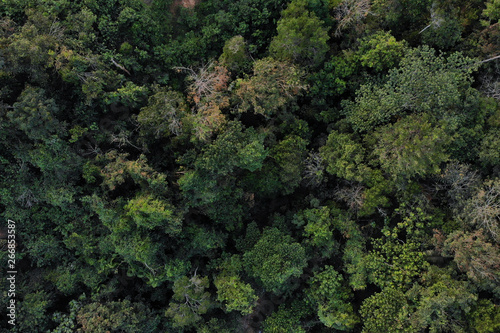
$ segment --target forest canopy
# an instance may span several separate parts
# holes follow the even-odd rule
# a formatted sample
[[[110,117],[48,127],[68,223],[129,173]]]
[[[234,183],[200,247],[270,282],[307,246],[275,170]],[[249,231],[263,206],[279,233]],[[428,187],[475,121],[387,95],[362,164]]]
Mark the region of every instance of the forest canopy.
[[[0,228],[2,332],[145,332],[202,333],[256,332],[275,333],[326,332],[466,332],[500,332],[500,1],[496,0],[48,0],[3,0],[0,9]]]

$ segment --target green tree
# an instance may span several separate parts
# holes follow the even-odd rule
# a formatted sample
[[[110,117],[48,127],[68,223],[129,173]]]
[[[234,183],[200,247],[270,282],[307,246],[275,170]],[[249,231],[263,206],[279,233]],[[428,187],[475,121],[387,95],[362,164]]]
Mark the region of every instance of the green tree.
[[[120,153],[116,150],[112,150],[102,156],[97,157],[98,162],[105,164],[101,171],[101,175],[103,179],[101,186],[109,192],[116,190],[118,186],[130,186],[134,184],[145,190],[149,190],[153,194],[162,195],[166,194],[166,175],[154,170],[148,163],[146,156],[141,154],[136,160],[128,160],[129,153]]]
[[[157,92],[149,98],[148,106],[142,108],[137,118],[143,133],[149,133],[158,138],[162,136],[168,136],[172,134],[179,135],[183,132],[182,119],[187,112],[188,108],[183,96],[181,93],[175,91],[158,88]]]
[[[157,286],[166,280],[173,278],[168,270],[169,263],[168,248],[177,246],[172,236],[178,235],[181,229],[182,218],[179,210],[170,203],[167,194],[167,184],[165,175],[156,171],[148,165],[146,158],[142,155],[136,160],[129,160],[126,154],[120,154],[115,151],[111,151],[99,159],[98,163],[106,163],[101,172],[103,179],[101,187],[105,194],[99,197],[96,193],[83,199],[92,208],[109,232],[104,238],[111,247],[111,252],[120,256],[126,263],[130,274],[144,279],[153,286]],[[128,188],[136,189],[131,193],[126,192],[120,197],[116,193]],[[153,230],[162,232],[151,232]]]
[[[29,82],[37,83],[42,85],[48,82],[49,76],[45,68],[50,66],[51,58],[59,50],[59,41],[64,37],[64,29],[61,23],[56,21],[54,14],[47,13],[43,14],[42,11],[31,8],[25,8],[27,19],[22,26],[17,27],[6,39],[2,38],[5,46],[4,60],[8,67],[8,71],[15,75],[24,74],[29,76]]]
[[[287,194],[292,193],[302,180],[302,175],[304,168],[304,163],[306,156],[306,149],[307,141],[296,135],[289,135],[273,147],[270,153],[270,157],[275,161],[278,166],[278,176],[281,183],[282,193]]]
[[[329,208],[325,206],[304,210],[294,216],[293,223],[304,228],[303,236],[307,237],[304,243],[313,246],[318,249],[321,249],[320,255],[326,257],[332,254],[338,246],[334,236],[334,232],[336,224]]]
[[[242,36],[235,36],[228,40],[227,40],[224,46],[223,51],[219,59],[220,63],[228,68],[231,72],[238,72],[245,71],[249,69],[251,64],[245,40]]]
[[[50,265],[60,262],[61,258],[65,257],[66,252],[62,243],[51,234],[46,234],[26,243],[30,256],[35,264],[39,267]]]
[[[471,292],[466,281],[457,281],[445,272],[432,265],[428,272],[422,276],[423,286],[417,285],[412,288],[409,292],[409,296],[417,304],[415,312],[411,317],[412,325],[422,330],[428,330],[433,333],[446,331],[459,332],[464,332],[465,315],[471,311],[472,307],[477,300],[477,296]]]
[[[215,332],[226,333],[230,333],[232,332],[229,324],[226,322],[217,318],[211,318],[208,322],[203,324],[203,325],[198,327],[196,332],[199,333],[208,333]]]
[[[323,159],[326,163],[326,171],[331,174],[344,179],[368,185],[368,189],[363,186],[351,187],[347,193],[341,190],[337,194],[340,199],[347,198],[352,203],[359,216],[372,214],[378,206],[387,206],[388,202],[386,195],[390,190],[392,186],[383,176],[381,171],[368,166],[366,150],[361,143],[357,142],[354,135],[336,131],[332,131],[328,137],[326,144],[320,148],[320,153]],[[353,192],[360,192],[356,197]]]
[[[259,133],[252,128],[244,129],[240,122],[231,122],[223,133],[220,134],[213,143],[204,147],[201,155],[196,159],[195,164],[198,170],[202,170],[209,173],[222,176],[231,173],[237,168],[245,169],[251,172],[255,171],[261,168],[268,152],[263,143],[265,137],[263,133]]]
[[[244,266],[249,275],[258,279],[264,288],[275,293],[282,293],[287,290],[285,284],[289,278],[300,276],[304,267],[306,266],[306,261],[305,250],[299,243],[295,242],[291,236],[286,235],[276,228],[269,228],[264,230],[262,236],[250,251],[248,251],[243,255]]]
[[[499,147],[500,141],[499,143],[500,130],[496,128],[489,130],[486,134],[483,139],[480,147],[479,156],[480,160],[484,166],[494,166],[500,164],[500,151]]]
[[[364,174],[369,170],[368,167],[364,162],[366,154],[365,149],[362,145],[354,140],[352,134],[340,133],[334,130],[329,135],[326,144],[320,148],[320,153],[322,157],[326,162],[327,166],[326,168],[327,172],[341,178],[348,180],[354,180],[360,182],[364,180]]]
[[[12,111],[7,111],[7,116],[8,120],[28,136],[29,139],[36,140],[40,140],[49,139],[54,134],[62,134],[64,129],[64,124],[57,119],[59,112],[59,108],[53,99],[47,99],[45,91],[38,87],[27,86],[20,95],[17,102],[13,106]]]
[[[402,244],[397,240],[389,240],[384,243],[380,239],[374,240],[374,248],[364,259],[368,275],[368,280],[383,288],[386,287],[408,287],[419,277],[426,265],[424,258],[423,252],[419,251],[419,244],[413,241],[408,241]]]
[[[293,0],[282,13],[282,17],[278,23],[277,29],[278,33],[273,39],[269,48],[271,56],[279,60],[292,62],[314,67],[318,66],[323,60],[325,55],[329,48],[327,42],[329,38],[327,29],[323,26],[323,22],[316,16],[314,12],[309,11],[307,7],[307,1],[301,0]]]
[[[433,126],[427,114],[421,115],[411,115],[403,118],[394,124],[390,124],[379,128],[373,135],[373,140],[376,144],[374,149],[374,153],[378,158],[383,169],[386,172],[394,178],[408,178],[416,176],[424,177],[429,175],[438,174],[442,163],[447,161],[449,156],[446,152],[446,146],[451,140],[446,134],[444,126]]]
[[[442,49],[448,49],[452,47],[460,41],[463,28],[457,15],[459,10],[450,6],[440,6],[434,3],[431,9],[431,21],[425,28],[421,30],[422,39],[425,44]]]
[[[268,317],[266,319],[263,323],[263,332],[268,333],[285,333],[289,332],[306,333],[300,322],[301,319],[304,315],[304,308],[303,304],[300,304],[300,301],[295,301],[288,308],[282,305]]]
[[[360,41],[360,45],[357,54],[359,54],[359,58],[361,65],[369,68],[373,68],[374,71],[379,72],[396,67],[404,54],[406,46],[404,41],[398,42],[389,32],[377,31],[374,34],[364,38]]]
[[[238,276],[233,275],[231,276],[218,276],[214,282],[215,285],[218,291],[218,300],[226,303],[226,307],[227,311],[231,311],[235,310],[240,312],[244,315],[252,314],[255,303],[258,298],[250,285],[242,281]]]
[[[159,315],[153,312],[143,303],[126,300],[102,303],[96,302],[85,305],[80,308],[77,314],[77,322],[81,327],[81,332],[90,332],[103,333],[113,331],[130,333],[139,331],[144,332],[155,332],[159,324]]]
[[[19,326],[19,331],[30,331],[34,330],[39,331],[44,331],[48,329],[49,321],[48,310],[52,303],[52,296],[43,290],[38,290],[38,291],[25,295],[23,300],[16,305],[20,311],[17,315],[16,322]]]
[[[414,49],[410,49],[401,60],[400,67],[389,70],[387,81],[383,84],[364,83],[356,93],[355,102],[344,102],[344,110],[347,120],[355,130],[360,132],[371,131],[374,127],[389,122],[392,117],[402,115],[409,112],[418,113],[428,112],[433,118],[447,120],[450,130],[456,130],[459,124],[469,127],[485,119],[478,119],[477,109],[479,101],[473,101],[474,91],[469,88],[472,80],[471,74],[477,67],[470,58],[465,57],[459,53],[452,54],[448,58],[436,55],[434,50],[428,47],[422,47]]]
[[[209,285],[208,278],[197,276],[196,272],[191,278],[185,276],[175,281],[173,289],[174,294],[165,315],[172,318],[175,327],[187,327],[192,326],[202,320],[201,315],[205,314],[210,308],[212,305],[209,292],[205,291]]]
[[[425,238],[425,227],[430,218],[421,208],[415,208],[408,210],[402,206],[396,211],[401,215],[395,217],[401,220],[392,228],[387,225],[381,230],[384,237],[378,238],[373,240],[373,248],[364,258],[369,280],[382,288],[393,287],[401,289],[408,288],[413,284],[428,266],[422,249]]]
[[[310,291],[311,296],[317,304],[319,320],[328,327],[331,327],[337,330],[345,331],[352,330],[359,321],[352,305],[349,301],[352,297],[347,287],[344,283],[343,277],[331,266],[326,265],[321,272],[315,273],[310,282]]]
[[[224,132],[219,135],[211,144],[205,145],[201,152],[195,159],[193,169],[184,171],[178,182],[183,195],[188,201],[188,205],[192,207],[199,207],[211,218],[215,221],[225,223],[228,229],[232,229],[241,218],[244,207],[242,203],[243,191],[238,185],[236,175],[246,171],[253,172],[261,168],[269,151],[263,145],[265,136],[251,128],[244,130],[240,122],[230,122]]]
[[[215,278],[214,283],[217,289],[217,299],[221,302],[225,302],[225,307],[228,312],[235,310],[241,312],[244,316],[252,313],[258,299],[252,287],[241,279],[239,273],[242,269],[242,260],[237,256],[233,256],[221,265],[222,272]]]
[[[253,67],[253,76],[247,79],[241,79],[237,80],[234,94],[239,102],[238,112],[243,112],[251,110],[255,113],[264,115],[268,118],[275,114],[289,103],[295,100],[296,96],[306,89],[307,85],[303,82],[304,74],[302,70],[294,65],[286,62],[282,62],[269,58],[265,58],[260,60],[255,61]]]
[[[313,105],[325,106],[324,105],[330,106],[336,102],[336,97],[340,96],[350,90],[354,90],[359,84],[358,80],[354,80],[353,78],[359,70],[356,58],[352,53],[345,52],[340,56],[332,56],[329,60],[324,63],[323,68],[316,72],[310,74],[309,79],[310,88],[309,90],[309,94],[313,99],[312,101]],[[335,114],[336,118],[341,115]]]
[[[470,325],[476,332],[481,333],[492,333],[500,329],[500,306],[493,304],[490,300],[486,299],[480,299],[477,303],[473,311],[470,312],[468,316]]]
[[[132,220],[137,226],[149,229],[153,229],[157,227],[162,227],[167,234],[175,235],[179,233],[181,229],[182,220],[172,205],[147,194],[140,194],[129,201],[124,207],[124,211],[126,216],[131,218]]]
[[[371,8],[372,12],[380,18],[377,22],[378,24],[398,32],[400,34],[404,34],[408,31],[420,29],[424,26],[425,19],[427,18],[429,9],[432,3],[431,0],[414,1],[408,0],[402,0],[396,3],[395,1],[389,0],[379,0],[374,2]]]
[[[379,333],[388,332],[392,333],[401,332],[418,332],[418,330],[412,327],[408,318],[411,313],[410,307],[407,299],[405,295],[399,288],[388,287],[364,300],[361,306],[360,313],[363,320],[363,333]]]

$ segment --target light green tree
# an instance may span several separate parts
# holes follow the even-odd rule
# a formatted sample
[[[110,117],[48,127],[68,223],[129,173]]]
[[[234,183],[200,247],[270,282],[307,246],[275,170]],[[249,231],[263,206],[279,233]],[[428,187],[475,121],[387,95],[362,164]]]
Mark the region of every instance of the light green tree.
[[[406,45],[404,41],[397,41],[389,32],[377,31],[374,34],[364,38],[360,42],[359,50],[356,53],[362,66],[369,67],[378,72],[395,67],[399,62],[403,56],[406,48]]]
[[[238,311],[245,315],[252,313],[258,299],[251,285],[242,281],[239,273],[242,269],[242,260],[237,256],[232,256],[221,265],[221,271],[214,281],[214,284],[217,289],[217,297],[218,301],[223,302],[227,311]]]
[[[355,327],[359,320],[350,301],[352,296],[344,282],[342,275],[337,272],[333,267],[327,265],[319,272],[315,273],[313,278],[310,281],[310,285],[309,292],[311,296],[317,304],[317,313],[320,320],[325,326],[333,328],[337,330],[346,331],[351,330]]]
[[[398,288],[388,287],[364,300],[361,306],[360,313],[363,320],[363,333],[382,333],[387,332],[391,333],[402,332],[418,332],[418,330],[412,327],[408,318],[411,311],[408,301],[404,293]]]
[[[173,290],[174,294],[168,308],[165,313],[167,317],[171,317],[175,327],[187,327],[192,326],[199,322],[202,318],[201,315],[205,314],[210,308],[212,306],[212,302],[210,299],[210,293],[206,291],[209,285],[208,278],[197,276],[196,272],[191,278],[184,276],[174,282]]]

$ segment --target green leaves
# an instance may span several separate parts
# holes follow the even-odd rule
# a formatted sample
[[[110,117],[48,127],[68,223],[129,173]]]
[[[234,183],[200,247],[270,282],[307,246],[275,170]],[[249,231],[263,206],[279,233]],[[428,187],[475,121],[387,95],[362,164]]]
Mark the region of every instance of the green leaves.
[[[295,301],[290,307],[286,307],[283,305],[280,306],[278,310],[273,312],[269,317],[267,317],[263,324],[263,328],[264,332],[275,333],[286,333],[290,332],[299,333],[304,333],[306,332],[300,323],[300,319],[304,316],[304,311],[302,305],[300,301]]]
[[[494,128],[488,131],[482,141],[479,154],[479,158],[484,166],[494,166],[500,164],[500,129]]]
[[[401,220],[393,228],[386,226],[381,230],[383,237],[373,240],[373,249],[362,259],[367,270],[369,280],[382,288],[393,287],[402,289],[409,288],[429,265],[425,260],[423,251],[425,224],[430,218],[420,209],[416,208],[416,213],[410,209],[407,211],[403,209],[401,216],[396,217]]]
[[[249,68],[251,64],[248,54],[247,46],[245,40],[242,36],[236,36],[226,41],[224,46],[223,51],[219,59],[220,63],[225,66],[231,71],[235,71],[237,72],[245,70]]]
[[[314,13],[307,10],[307,2],[300,0],[293,0],[283,12],[277,27],[278,34],[272,41],[269,47],[271,56],[279,60],[284,60],[302,64],[306,66],[317,67],[323,60],[325,55],[329,48],[327,42],[329,38],[327,28],[323,26],[323,23]]]
[[[196,166],[198,170],[203,170],[212,174],[221,176],[229,174],[236,168],[241,168],[252,172],[261,168],[264,160],[268,153],[267,149],[263,146],[264,135],[258,133],[252,128],[244,130],[240,122],[231,122],[223,133],[220,134],[213,143],[204,148],[201,156],[197,159]]]
[[[419,245],[411,240],[402,243],[397,240],[386,240],[385,242],[378,238],[374,243],[374,248],[364,259],[368,273],[368,280],[381,287],[408,287],[419,277],[426,265],[424,258],[423,252],[419,251]]]
[[[240,174],[244,171],[251,172],[260,169],[263,165],[264,160],[268,154],[268,150],[263,146],[264,135],[256,132],[253,128],[243,130],[241,123],[234,121],[229,123],[225,131],[218,136],[212,143],[204,147],[194,163],[194,170],[187,170],[178,181],[180,187],[185,198],[189,200],[188,204],[193,207],[201,207],[213,220],[226,223],[228,229],[233,229],[234,225],[241,217],[243,191],[236,183],[237,179],[235,175]]]
[[[424,114],[419,116],[411,115],[406,117],[393,124],[381,127],[375,132],[373,138],[376,143],[373,153],[377,156],[384,171],[394,178],[410,178],[414,176],[425,176],[440,173],[440,164],[448,160],[448,155],[446,152],[446,146],[452,139],[447,135],[443,127],[432,126],[428,115]]]
[[[251,314],[258,298],[255,294],[255,292],[249,284],[245,283],[237,276],[226,276],[224,275],[219,277],[213,282],[217,288],[218,300],[222,302],[226,302],[226,307],[227,311],[232,311],[234,310],[239,311],[244,315]]]
[[[282,184],[282,193],[287,194],[292,193],[299,184],[302,179],[302,174],[304,167],[304,163],[306,152],[307,141],[296,135],[290,135],[273,147],[271,152],[271,156],[275,161],[279,167],[278,171],[280,180]]]
[[[17,256],[27,273],[18,276],[19,326],[13,331],[96,332],[324,332],[328,331],[379,332],[497,332],[498,321],[500,208],[499,152],[498,71],[494,62],[498,43],[498,1],[364,0],[60,0],[3,0],[0,17],[0,216],[16,221]],[[0,225],[0,249],[10,235]]]
[[[359,49],[357,53],[359,54],[359,59],[362,65],[373,69],[378,72],[395,67],[403,56],[406,47],[404,41],[398,42],[390,33],[382,31],[377,31],[377,32],[361,40]]]
[[[234,256],[222,263],[222,272],[215,278],[214,283],[217,289],[217,299],[225,304],[226,311],[238,311],[245,315],[252,313],[256,305],[258,299],[253,288],[242,280],[239,273],[240,273],[242,266],[241,260],[238,256]]]
[[[469,321],[471,326],[479,333],[492,333],[500,329],[500,306],[493,304],[490,300],[482,299],[477,303],[475,308],[469,315]]]
[[[391,333],[402,332],[419,332],[410,326],[408,321],[409,309],[408,303],[404,294],[401,290],[394,288],[385,288],[380,292],[375,294],[364,300],[360,310],[360,313],[363,319],[363,333],[383,333],[387,332]]]
[[[471,73],[476,67],[471,60],[458,53],[452,54],[446,59],[442,56],[436,56],[435,51],[427,47],[409,50],[401,60],[399,68],[390,70],[386,82],[382,84],[376,84],[369,83],[362,85],[356,94],[355,102],[344,102],[344,110],[347,119],[355,131],[362,132],[370,131],[377,126],[389,122],[393,116],[403,115],[408,112],[417,113],[426,112],[433,117],[451,122],[450,127],[455,122],[463,121],[463,115],[453,111],[464,107],[471,81]]]
[[[165,315],[173,319],[174,327],[186,327],[193,326],[202,319],[201,315],[206,313],[210,308],[212,304],[209,293],[204,290],[208,287],[208,277],[200,277],[195,274],[190,278],[185,276],[175,281],[173,289],[174,294]]]
[[[292,237],[284,234],[276,228],[265,229],[259,240],[252,249],[244,254],[243,258],[245,268],[250,275],[258,279],[264,288],[275,293],[281,293],[285,291],[285,282],[292,277],[297,277],[301,275],[303,269],[306,265],[305,249],[298,243],[293,241]]]
[[[90,331],[98,333],[103,333],[111,331],[118,331],[130,333],[139,331],[146,333],[151,333],[157,330],[159,322],[158,316],[151,311],[144,303],[138,302],[132,302],[128,300],[122,300],[124,301],[106,302],[101,303],[94,302],[81,307],[78,312],[77,317],[77,321],[84,331]]]
[[[150,195],[144,194],[131,199],[124,207],[125,215],[131,218],[135,224],[141,227],[144,227],[148,229],[152,229],[156,227],[164,227],[167,233],[174,235],[180,232],[181,228],[182,218],[177,215],[173,206],[161,200],[155,198]]]
[[[455,280],[445,273],[433,266],[422,278],[424,287],[416,286],[408,293],[411,297],[417,290],[419,294],[417,297],[418,303],[415,313],[412,317],[412,324],[421,330],[426,329],[433,333],[445,331],[464,332],[463,326],[465,320],[464,315],[470,312],[472,306],[477,299],[477,295],[471,293],[468,287],[467,282]]]
[[[327,172],[342,178],[349,180],[363,181],[367,166],[363,163],[366,155],[365,150],[362,145],[352,139],[352,135],[348,134],[340,133],[337,131],[333,131],[329,134],[327,142],[324,146],[320,148],[321,157],[327,162]]]
[[[282,62],[269,58],[265,58],[254,62],[253,75],[248,79],[240,79],[236,81],[235,97],[240,101],[239,112],[251,111],[269,117],[275,114],[296,98],[307,86],[303,81],[304,73],[300,68],[287,62]]]
[[[344,278],[331,266],[325,266],[321,272],[315,274],[310,282],[311,286],[309,290],[318,307],[318,314],[319,318],[324,325],[341,331],[353,329],[359,320],[350,301],[351,296],[348,289],[344,284]]]
[[[53,134],[62,132],[64,124],[57,120],[57,116],[59,112],[59,108],[53,99],[48,99],[44,90],[36,87],[27,86],[23,91],[14,105],[12,111],[7,112],[8,119],[22,131],[32,140],[42,140],[47,139]]]

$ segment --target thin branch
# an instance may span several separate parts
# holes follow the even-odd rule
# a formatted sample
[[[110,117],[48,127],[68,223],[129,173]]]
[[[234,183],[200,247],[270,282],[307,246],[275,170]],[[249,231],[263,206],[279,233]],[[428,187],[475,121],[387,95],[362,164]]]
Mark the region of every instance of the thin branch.
[[[430,24],[421,30],[419,33],[420,35],[422,33],[430,27],[432,26],[432,23]]]
[[[112,63],[117,67],[124,71],[129,75],[131,75],[129,71],[121,65],[116,62],[112,57],[111,59]]]
[[[479,62],[480,64],[485,63],[490,61],[495,60],[500,58],[500,55],[495,56],[493,57]]]

